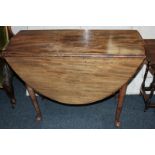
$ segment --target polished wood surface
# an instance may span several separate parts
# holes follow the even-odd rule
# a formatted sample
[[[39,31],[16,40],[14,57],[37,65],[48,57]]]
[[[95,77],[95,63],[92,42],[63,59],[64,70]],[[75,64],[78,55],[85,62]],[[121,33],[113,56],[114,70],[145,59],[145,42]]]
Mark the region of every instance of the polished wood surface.
[[[52,56],[60,57],[67,56],[72,57],[76,56],[81,57],[136,57],[136,56],[140,57],[144,57],[144,51],[143,42],[140,35],[137,31],[129,30],[109,30],[111,31],[105,30],[41,30],[30,30],[28,31],[20,31],[12,40],[9,47],[8,46],[8,51],[6,56],[10,56],[27,57],[47,57]]]
[[[32,31],[21,31],[12,39],[5,53],[3,54],[10,65],[23,80],[36,91],[50,98],[60,102],[71,104],[88,104],[105,98],[119,90],[119,89],[133,77],[138,68],[142,63],[145,57],[145,52],[142,39],[138,32],[131,30],[34,30]]]

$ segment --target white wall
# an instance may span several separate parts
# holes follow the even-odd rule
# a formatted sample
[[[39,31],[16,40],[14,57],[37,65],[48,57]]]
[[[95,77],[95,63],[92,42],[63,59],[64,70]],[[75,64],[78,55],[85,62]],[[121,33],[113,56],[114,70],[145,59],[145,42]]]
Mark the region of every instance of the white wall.
[[[70,26],[57,26],[59,27],[53,26],[25,26],[15,27],[13,26],[12,28],[14,33],[16,33],[21,30],[44,29],[134,29],[139,31],[141,35],[144,39],[155,39],[155,26],[74,26],[76,27]],[[127,90],[127,94],[139,94],[140,87],[142,82],[145,70],[145,66],[143,66],[139,73],[137,75],[129,85]],[[150,74],[147,79],[147,80],[146,84],[149,85],[149,84],[152,80],[152,76]]]
[[[146,39],[155,39],[155,26],[140,26],[142,27],[138,26],[134,26],[136,27],[132,27],[132,29],[138,30],[143,38]]]
[[[14,34],[15,32],[15,34],[21,30],[27,30],[28,28],[28,26],[13,26],[11,27],[13,32]]]

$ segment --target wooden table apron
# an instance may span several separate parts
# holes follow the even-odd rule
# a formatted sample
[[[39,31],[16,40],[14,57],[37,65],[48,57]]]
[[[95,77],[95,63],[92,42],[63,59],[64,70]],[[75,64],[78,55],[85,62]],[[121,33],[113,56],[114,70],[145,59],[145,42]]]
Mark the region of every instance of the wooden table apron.
[[[125,84],[134,76],[137,70],[142,63],[145,57],[145,52],[142,39],[138,32],[134,30],[32,30],[20,31],[16,36],[12,38],[7,49],[3,54],[7,61],[14,70],[25,82],[29,87],[49,98],[63,103],[80,105],[78,104],[88,104],[105,98],[113,94],[121,88]],[[121,91],[125,94],[125,90]],[[120,109],[119,105],[117,109]]]

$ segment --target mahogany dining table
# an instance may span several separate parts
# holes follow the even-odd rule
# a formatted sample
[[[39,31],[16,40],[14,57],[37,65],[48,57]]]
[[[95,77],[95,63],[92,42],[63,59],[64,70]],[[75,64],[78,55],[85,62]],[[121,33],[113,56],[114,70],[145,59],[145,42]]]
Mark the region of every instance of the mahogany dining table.
[[[115,117],[115,124],[118,128],[120,125],[120,116],[122,109],[124,96],[125,96],[128,83],[134,78],[141,66],[145,58],[145,52],[143,40],[139,33],[135,30],[73,30],[24,30],[17,33],[11,40],[7,48],[3,54],[4,57],[10,66],[25,83],[36,111],[36,116],[37,120],[42,120],[41,111],[39,107],[35,93],[40,94],[48,98],[65,104],[80,105],[89,104],[105,99],[118,92],[118,102]]]

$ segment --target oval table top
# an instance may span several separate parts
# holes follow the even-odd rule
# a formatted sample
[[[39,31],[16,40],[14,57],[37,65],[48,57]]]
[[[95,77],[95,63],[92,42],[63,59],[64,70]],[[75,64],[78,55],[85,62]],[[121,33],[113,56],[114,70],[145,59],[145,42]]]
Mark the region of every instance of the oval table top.
[[[145,57],[145,53],[143,40],[138,32],[134,30],[27,30],[25,31],[20,31],[16,36],[12,38],[7,49],[3,54],[6,59],[15,72],[29,85],[38,92],[50,98],[64,103],[73,104],[82,104],[91,103],[109,96],[117,91],[121,86],[129,81],[135,74],[137,70],[142,63]]]

